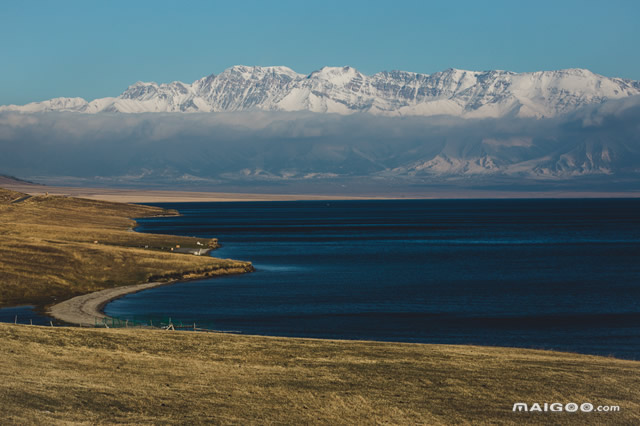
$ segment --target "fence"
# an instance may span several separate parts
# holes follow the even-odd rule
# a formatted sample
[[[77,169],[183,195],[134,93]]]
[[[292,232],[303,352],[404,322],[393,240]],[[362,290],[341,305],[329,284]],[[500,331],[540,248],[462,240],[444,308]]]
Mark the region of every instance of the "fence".
[[[182,330],[205,331],[214,331],[206,328],[198,328],[195,322],[193,323],[173,322],[170,317],[158,320],[158,319],[137,320],[135,319],[123,319],[115,317],[106,317],[104,318],[95,318],[94,327],[107,328],[156,328],[168,330]]]
[[[107,317],[99,318],[95,317],[93,325],[87,324],[82,324],[81,327],[109,328],[138,328],[193,331],[225,333],[241,333],[240,331],[224,330],[217,330],[210,328],[202,327],[198,327],[195,322],[191,323],[180,321],[174,322],[170,317],[150,319],[126,319],[114,317]],[[25,321],[24,324],[34,325],[47,325],[53,327],[60,324],[54,324],[53,320],[48,320],[48,324],[40,318],[35,322],[30,318],[27,324]],[[23,324],[19,319],[17,314],[14,319],[14,324]]]

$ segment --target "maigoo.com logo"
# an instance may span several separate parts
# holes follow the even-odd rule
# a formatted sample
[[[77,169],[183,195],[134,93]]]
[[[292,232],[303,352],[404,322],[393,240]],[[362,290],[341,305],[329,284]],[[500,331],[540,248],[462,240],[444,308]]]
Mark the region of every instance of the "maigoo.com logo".
[[[612,405],[605,405],[595,406],[592,403],[586,402],[579,404],[572,402],[564,404],[560,403],[537,403],[529,404],[520,402],[518,403],[514,403],[513,408],[513,412],[595,412],[619,412],[621,407]]]

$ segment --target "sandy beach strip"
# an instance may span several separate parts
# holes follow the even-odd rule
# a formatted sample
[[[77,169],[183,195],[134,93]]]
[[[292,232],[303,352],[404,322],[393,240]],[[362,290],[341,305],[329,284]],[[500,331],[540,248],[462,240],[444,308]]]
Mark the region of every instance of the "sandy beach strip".
[[[186,202],[225,202],[248,201],[293,201],[316,200],[348,200],[371,199],[385,199],[393,197],[378,197],[327,195],[301,194],[266,194],[244,193],[202,192],[175,190],[156,190],[152,189],[146,190],[106,188],[92,188],[49,186],[6,182],[1,187],[35,196],[40,195],[60,195],[81,198],[115,202],[134,203]]]
[[[47,314],[52,317],[67,323],[83,326],[93,326],[96,322],[109,317],[101,311],[107,303],[128,294],[134,293],[151,288],[163,285],[171,284],[173,282],[152,282],[146,283],[119,287],[102,290],[79,296],[70,299],[52,306],[47,310]]]
[[[227,202],[250,201],[302,201],[321,200],[325,201],[342,200],[450,199],[496,199],[525,198],[529,199],[538,198],[640,198],[640,191],[590,191],[582,192],[557,190],[541,191],[496,191],[475,189],[455,188],[444,189],[433,188],[422,191],[405,190],[392,193],[363,195],[291,194],[213,192],[179,190],[135,189],[101,188],[52,186],[25,183],[0,178],[0,187],[24,193],[33,196],[49,194],[105,201],[131,203],[194,202]]]

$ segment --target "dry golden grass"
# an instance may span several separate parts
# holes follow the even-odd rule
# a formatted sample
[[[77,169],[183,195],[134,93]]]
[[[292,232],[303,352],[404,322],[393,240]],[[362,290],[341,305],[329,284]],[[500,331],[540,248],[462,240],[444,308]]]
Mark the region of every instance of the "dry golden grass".
[[[202,424],[364,424],[381,423],[404,424],[640,424],[640,363],[607,358],[563,353],[503,348],[318,340],[130,329],[116,330],[57,328],[0,324],[0,356],[2,360],[0,387],[0,416],[3,424],[51,424],[67,422],[105,423]],[[618,413],[512,413],[512,404],[519,402],[591,402],[596,405],[620,405]]]
[[[0,307],[27,303],[42,306],[81,294],[115,286],[135,284],[155,280],[204,276],[226,270],[251,270],[251,263],[174,253],[169,249],[176,246],[197,248],[198,238],[145,234],[130,232],[135,223],[131,218],[174,214],[178,213],[154,207],[124,204],[56,196],[43,196],[29,197],[21,193],[0,189]],[[217,240],[201,242],[212,247],[217,246]]]

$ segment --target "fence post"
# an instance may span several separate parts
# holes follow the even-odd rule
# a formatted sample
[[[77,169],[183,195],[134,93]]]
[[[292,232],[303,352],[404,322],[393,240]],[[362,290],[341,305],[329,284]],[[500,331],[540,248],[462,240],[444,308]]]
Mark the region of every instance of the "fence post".
[[[17,315],[15,315],[14,321],[14,325],[17,325]]]

